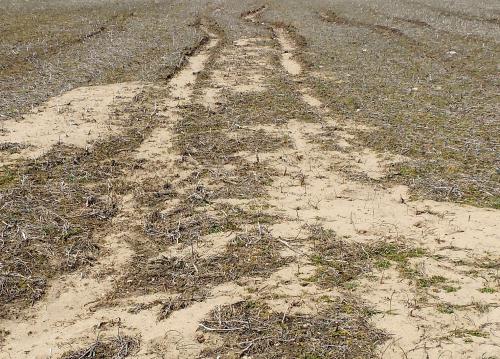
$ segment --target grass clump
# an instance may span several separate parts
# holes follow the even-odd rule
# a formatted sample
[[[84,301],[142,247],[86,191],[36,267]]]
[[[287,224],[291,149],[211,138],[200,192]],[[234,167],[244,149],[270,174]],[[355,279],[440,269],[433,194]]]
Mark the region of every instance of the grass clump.
[[[455,307],[452,305],[448,303],[439,303],[436,308],[438,312],[446,314],[453,314],[455,311]]]
[[[216,233],[238,231],[242,229],[242,226],[257,223],[265,224],[275,222],[275,217],[262,213],[255,213],[252,211],[246,211],[239,207],[221,203],[207,204],[198,208],[197,203],[181,202],[181,204],[164,213],[156,211],[151,212],[146,219],[144,229],[145,233],[161,246],[183,243],[190,245],[200,240],[204,236]],[[204,187],[197,187],[191,195],[196,194],[200,196],[195,200],[201,200],[205,201],[209,195],[205,191]]]
[[[441,288],[447,293],[452,293],[457,291],[461,288],[459,287],[457,287],[449,285],[445,285]]]
[[[488,287],[484,287],[478,290],[482,293],[492,294],[496,292],[497,290],[494,288]]]
[[[238,152],[244,151],[252,153],[273,151],[283,147],[291,147],[291,139],[285,135],[276,135],[260,129],[254,130],[241,127],[247,123],[245,116],[251,116],[251,112],[239,108],[237,104],[231,104],[215,113],[200,105],[191,105],[183,111],[183,121],[179,121],[175,130],[180,134],[177,140],[178,151],[184,155],[192,157],[203,164],[225,164],[230,163]],[[236,117],[235,111],[232,106],[236,106],[236,108],[244,113]]]
[[[279,244],[262,225],[256,231],[237,234],[226,246],[224,251],[208,257],[200,256],[192,245],[191,254],[183,257],[179,256],[152,258],[144,266],[144,255],[138,255],[133,261],[130,272],[118,287],[117,292],[130,290],[131,285],[136,292],[163,291],[188,294],[195,296],[203,296],[207,290],[216,285],[237,280],[246,277],[268,277],[277,269],[289,263],[291,259],[281,257],[280,252],[282,248]]]
[[[434,287],[446,282],[448,280],[442,276],[434,275],[436,276],[417,278],[416,282],[417,286],[417,287],[424,288]]]
[[[338,238],[334,231],[325,229],[319,226],[309,226],[310,236],[309,240],[314,244],[314,253],[310,259],[318,268],[314,279],[325,286],[344,286],[353,280],[364,274],[368,274],[375,268],[383,270],[395,265],[403,272],[408,265],[409,259],[422,256],[426,253],[422,248],[412,248],[405,245],[404,243],[396,241],[377,241],[373,243],[362,244],[350,242],[343,239]]]
[[[472,337],[485,338],[489,337],[489,334],[479,329],[457,329],[452,332],[452,333],[455,337],[462,338]]]
[[[116,338],[102,339],[98,338],[94,343],[87,347],[78,350],[65,353],[60,359],[123,359],[132,355],[138,351],[139,347],[139,342],[137,339],[127,336],[122,336],[118,335]]]
[[[206,349],[201,355],[210,357],[221,356],[231,358],[250,356],[256,358],[282,358],[286,357],[315,358],[330,358],[334,357],[351,358],[370,357],[374,355],[376,346],[384,342],[387,338],[384,333],[372,327],[368,320],[366,309],[347,299],[340,299],[330,302],[316,315],[290,315],[272,310],[265,304],[259,302],[245,301],[231,305],[219,307],[210,313],[209,317],[200,324],[200,330],[209,333],[216,333],[220,338],[218,347],[214,349]]]

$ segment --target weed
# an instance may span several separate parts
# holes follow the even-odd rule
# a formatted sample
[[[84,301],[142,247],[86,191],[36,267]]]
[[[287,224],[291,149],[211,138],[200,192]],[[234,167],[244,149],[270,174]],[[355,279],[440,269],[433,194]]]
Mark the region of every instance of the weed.
[[[451,333],[455,336],[461,338],[465,338],[468,336],[475,337],[486,338],[490,335],[478,329],[456,329]]]
[[[438,312],[447,314],[451,314],[455,312],[455,310],[454,306],[448,303],[441,303],[437,305],[437,308]]]
[[[449,285],[444,285],[442,288],[445,292],[450,293],[452,293],[458,291],[460,288],[461,287],[457,287]]]
[[[433,276],[429,277],[422,277],[417,279],[416,283],[418,287],[423,288],[427,288],[440,285],[440,284],[444,283],[448,280],[447,279],[441,276]]]
[[[478,290],[482,293],[485,293],[492,294],[496,292],[496,289],[494,288],[488,287],[484,287]]]
[[[409,267],[408,262],[409,258],[422,257],[426,252],[420,248],[411,248],[407,246],[400,241],[377,241],[373,243],[363,244],[349,242],[338,238],[334,232],[330,230],[326,230],[319,226],[309,226],[310,235],[309,240],[314,243],[315,251],[310,257],[311,262],[318,266],[317,272],[314,279],[323,285],[334,286],[341,285],[349,282],[361,275],[369,273],[375,267],[381,269],[386,269],[392,266],[393,263],[397,265],[400,270],[408,276]]]

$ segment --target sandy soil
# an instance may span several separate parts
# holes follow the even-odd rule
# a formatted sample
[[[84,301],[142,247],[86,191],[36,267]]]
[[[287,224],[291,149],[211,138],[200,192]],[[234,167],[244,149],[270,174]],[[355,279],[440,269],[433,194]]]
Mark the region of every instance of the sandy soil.
[[[123,106],[142,90],[145,84],[132,82],[108,85],[85,87],[75,89],[48,101],[20,119],[3,121],[1,125],[0,139],[4,142],[18,143],[25,147],[19,153],[11,154],[0,153],[0,159],[4,164],[23,158],[36,158],[42,155],[55,144],[68,144],[84,148],[89,147],[98,139],[104,139],[119,132],[122,127],[119,120],[114,120],[112,116],[114,108]]]
[[[372,306],[377,312],[372,319],[375,326],[388,332],[392,337],[380,350],[380,356],[386,358],[466,358],[493,357],[500,352],[500,293],[481,293],[480,288],[494,286],[497,274],[476,265],[483,257],[499,258],[500,248],[498,211],[442,202],[408,200],[407,188],[402,186],[388,187],[367,181],[355,181],[336,169],[344,168],[375,181],[386,175],[389,165],[405,159],[388,153],[325,150],[310,139],[320,136],[325,126],[342,125],[344,129],[360,127],[357,123],[338,122],[327,107],[315,96],[314,89],[304,87],[301,78],[321,75],[309,73],[294,57],[296,46],[287,29],[275,27],[274,38],[242,38],[215,52],[220,40],[215,33],[209,33],[209,40],[162,89],[170,93],[165,103],[158,103],[158,108],[165,120],[148,136],[133,155],[148,163],[154,174],[138,169],[127,174],[127,180],[138,183],[145,178],[164,175],[176,170],[175,162],[181,155],[173,147],[173,126],[182,119],[180,109],[187,104],[196,103],[212,109],[225,101],[222,93],[258,93],[267,87],[266,71],[287,72],[294,90],[301,96],[302,105],[322,118],[321,124],[294,120],[282,126],[255,126],[250,129],[289,135],[293,147],[272,152],[259,152],[259,158],[278,170],[273,183],[267,188],[269,195],[257,201],[284,220],[269,229],[283,244],[283,257],[293,257],[295,262],[278,270],[267,279],[251,278],[214,286],[206,299],[174,312],[167,320],[158,321],[156,313],[162,301],[170,296],[164,293],[119,298],[108,305],[97,305],[110,293],[134,254],[129,238],[142,235],[133,231],[131,224],[141,224],[142,218],[136,213],[134,200],[130,195],[120,198],[120,212],[109,228],[101,232],[106,251],[94,266],[83,271],[65,276],[52,283],[46,296],[24,314],[2,323],[2,328],[8,332],[2,347],[0,358],[54,358],[69,350],[91,343],[98,335],[113,335],[119,327],[121,332],[140,337],[141,345],[134,358],[194,358],[211,342],[200,340],[199,324],[215,307],[251,298],[263,300],[277,310],[289,310],[293,313],[316,313],[315,297],[340,295],[336,289],[325,289],[315,285],[303,286],[302,282],[315,272],[315,265],[308,260],[313,246],[305,240],[299,241],[303,225],[320,224],[361,245],[383,238],[403,238],[413,245],[426,250],[428,254],[411,262],[425,277],[442,276],[459,289],[451,291],[418,288],[394,268],[376,269],[368,276],[361,278],[352,290],[353,295]],[[151,84],[127,83],[76,89],[52,99],[20,120],[3,122],[0,140],[28,145],[21,152],[0,158],[4,164],[23,158],[37,158],[59,141],[81,147],[91,146],[93,141],[120,132],[120,123],[113,120],[113,109],[119,108]],[[210,244],[202,254],[209,258],[222,251],[229,238],[225,233],[207,238]],[[195,94],[194,87],[210,56],[214,59],[210,73],[210,85]],[[463,337],[452,333],[480,329],[489,335],[468,337],[466,346]],[[157,254],[166,258],[180,255],[190,248],[173,247],[168,252]],[[349,133],[339,130],[338,146],[349,148]],[[454,305],[457,309],[452,314],[439,311],[443,303]],[[256,153],[240,152],[240,158],[253,159]],[[476,304],[491,305],[479,311]],[[249,205],[251,201],[239,200],[240,205]],[[247,20],[255,21],[256,13],[252,13]],[[139,306],[147,308],[139,311],[129,310]],[[273,62],[273,57],[279,56],[280,63]]]

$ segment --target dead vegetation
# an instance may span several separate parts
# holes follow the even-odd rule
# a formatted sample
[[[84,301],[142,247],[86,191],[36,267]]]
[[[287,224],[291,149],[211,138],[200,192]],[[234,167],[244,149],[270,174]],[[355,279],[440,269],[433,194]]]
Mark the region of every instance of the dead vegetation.
[[[308,140],[313,143],[318,144],[322,150],[329,151],[347,152],[349,150],[339,144],[342,140],[341,132],[346,130],[340,126],[326,125],[322,127],[320,134],[312,134],[308,136]]]
[[[89,176],[88,172],[79,172],[79,167],[72,165],[76,159],[73,155],[68,155],[66,147],[53,150],[45,159],[20,171],[8,184],[4,184],[0,198],[2,230],[0,236],[1,241],[0,294],[2,306],[19,300],[31,303],[40,298],[44,291],[48,279],[59,273],[73,270],[83,264],[87,264],[96,258],[98,247],[92,236],[97,228],[116,213],[116,204],[111,193],[88,188],[82,185],[82,181],[89,182],[93,179],[80,176]],[[100,166],[86,159],[80,159],[95,168],[93,174],[99,176]],[[57,174],[58,170],[70,176],[66,177]],[[6,314],[3,306],[2,315]]]
[[[29,147],[29,146],[25,144],[10,142],[2,142],[4,143],[0,143],[0,151],[5,151],[11,154],[21,152],[19,151],[26,148]]]
[[[177,244],[182,243],[186,245],[190,245],[200,240],[204,236],[216,233],[241,231],[246,226],[258,223],[264,225],[272,223],[276,220],[276,217],[265,213],[249,211],[244,210],[239,207],[221,203],[215,203],[211,205],[207,205],[209,198],[201,185],[189,194],[194,201],[190,203],[182,204],[165,213],[154,212],[149,215],[145,222],[145,233],[152,238],[155,242],[165,245]]]
[[[166,319],[173,313],[177,311],[188,307],[192,302],[196,301],[200,301],[204,299],[204,296],[196,297],[194,295],[183,294],[176,296],[163,302],[160,310],[158,314],[158,320],[160,321]]]
[[[0,15],[2,37],[0,51],[0,118],[19,116],[49,97],[79,86],[137,80],[155,80],[168,79],[183,61],[184,57],[201,43],[204,35],[194,26],[188,26],[196,23],[196,17],[187,6],[172,6],[171,2],[157,3],[146,0],[138,2],[112,0],[103,3],[92,1],[72,1],[51,3],[46,1],[28,1],[21,3],[2,1]]]
[[[84,150],[59,144],[40,159],[0,167],[0,318],[13,306],[22,307],[39,299],[50,281],[65,273],[90,266],[102,253],[100,240],[106,232],[122,228],[108,226],[117,214],[132,235],[123,239],[132,253],[104,300],[97,298],[89,312],[112,308],[136,315],[154,309],[157,323],[170,323],[173,313],[189,313],[190,305],[207,301],[216,287],[231,283],[254,299],[218,307],[200,324],[198,343],[206,343],[201,357],[344,358],[375,357],[390,335],[375,328],[374,311],[365,305],[365,299],[351,297],[357,282],[396,268],[397,281],[409,282],[416,295],[410,309],[431,308],[444,315],[472,309],[481,314],[496,306],[485,302],[460,305],[437,300],[439,294],[459,291],[459,282],[420,269],[418,259],[442,259],[415,245],[413,238],[387,234],[365,242],[363,231],[355,230],[357,236],[339,236],[321,225],[322,217],[287,218],[269,203],[273,183],[288,176],[276,164],[292,155],[291,165],[300,169],[295,179],[306,189],[307,175],[299,168],[306,157],[312,174],[315,160],[300,147],[300,140],[318,145],[318,151],[347,153],[367,146],[411,157],[411,161],[398,165],[385,179],[371,180],[360,174],[355,179],[348,170],[342,172],[342,186],[351,179],[385,185],[395,182],[410,184],[416,195],[496,207],[498,199],[494,104],[492,100],[490,44],[480,50],[476,41],[443,32],[445,41],[471,45],[474,53],[459,62],[424,35],[416,40],[398,23],[434,32],[437,25],[396,15],[381,23],[335,10],[320,11],[317,3],[299,14],[293,6],[302,2],[291,0],[280,14],[278,2],[254,8],[241,16],[254,22],[238,20],[231,25],[242,27],[242,22],[268,36],[251,40],[265,60],[258,64],[266,85],[238,92],[238,77],[231,78],[224,88],[213,78],[215,72],[256,64],[227,55],[235,45],[228,40],[236,30],[208,18],[202,21],[222,38],[210,57],[210,64],[199,75],[187,104],[174,108],[166,85],[159,81],[112,114],[123,126],[123,132]],[[78,19],[67,39],[51,38],[30,54],[22,52],[8,67],[0,67],[0,76],[12,76],[14,86],[32,82],[48,75],[32,64],[43,66],[105,47],[90,73],[83,71],[87,83],[110,82],[141,78],[166,80],[209,37],[197,31],[199,13],[182,4],[149,4],[119,8],[111,17],[107,10],[80,33]],[[294,283],[324,290],[325,296],[310,295],[319,312],[303,315],[270,307],[249,283],[269,280],[287,265],[303,265],[312,266],[311,276],[300,278],[300,271],[275,284],[278,288]],[[62,358],[124,358],[138,352],[146,340],[117,335],[64,354]],[[134,153],[147,136],[170,121],[161,112],[180,116],[162,140],[172,141],[175,158],[134,159]],[[474,291],[493,297],[498,291],[498,259],[492,254],[472,262],[452,262],[465,267],[469,276],[484,279],[484,286]],[[271,27],[285,28],[298,47],[304,74],[290,78],[279,62],[281,50]],[[293,243],[311,251],[301,252],[269,229],[273,224],[296,225],[295,221],[318,222],[303,227],[309,234]],[[63,88],[83,83],[64,63],[53,83],[28,99],[34,103]],[[8,107],[0,107],[0,115],[25,112],[29,102],[9,86]],[[453,338],[490,338],[484,327],[469,326],[450,331]],[[323,126],[320,134],[287,134],[291,122]],[[307,87],[329,110],[328,116],[304,102],[300,90]],[[216,103],[209,106],[200,99],[208,86],[219,90]],[[479,106],[472,106],[479,96],[472,78],[485,85],[486,98]],[[364,123],[376,128],[375,132],[351,130],[347,123]],[[24,148],[22,144],[3,143],[0,150],[15,154]],[[175,18],[187,15],[189,26],[161,18],[171,11]],[[333,164],[326,170],[319,164],[315,179],[327,179],[328,171],[338,172]],[[153,49],[149,34],[161,23],[161,34],[154,40],[163,46]],[[427,209],[416,214],[445,221],[445,216]],[[354,136],[348,147],[340,145],[340,131]],[[220,22],[226,14],[222,5],[212,13]],[[118,204],[125,198],[132,203],[125,214]],[[307,210],[320,210],[320,199]],[[0,330],[0,344],[10,334]],[[182,27],[179,40],[170,34]],[[158,163],[162,173],[150,176]],[[478,70],[469,64],[479,58]],[[125,49],[132,42],[135,46],[129,54]],[[280,296],[271,290],[268,299]],[[301,197],[290,191],[300,205]],[[339,125],[325,124],[333,118]],[[288,257],[287,249],[299,254]],[[111,69],[105,62],[113,58]],[[85,318],[95,318],[85,310]],[[27,28],[27,39],[34,37]],[[155,295],[149,303],[146,295]],[[382,314],[396,315],[390,310]]]
[[[139,347],[139,341],[136,339],[131,337],[118,335],[116,338],[107,338],[103,339],[97,338],[97,340],[89,346],[80,350],[72,351],[62,355],[61,359],[124,359],[137,352]]]
[[[2,223],[0,235],[0,280],[1,316],[7,316],[15,307],[25,307],[41,298],[50,279],[56,278],[63,273],[70,272],[93,263],[99,254],[100,245],[98,232],[103,237],[103,225],[118,213],[118,197],[129,189],[123,176],[134,164],[126,153],[139,144],[154,119],[145,106],[145,97],[139,96],[126,108],[127,114],[120,112],[114,113],[123,123],[126,130],[121,135],[96,143],[92,148],[82,149],[61,144],[54,147],[43,157],[2,167],[0,174],[0,218]]]
[[[290,315],[285,312],[275,312],[263,303],[248,301],[218,308],[211,313],[209,318],[199,325],[201,330],[221,337],[221,343],[218,348],[205,350],[200,356],[205,357],[223,356],[230,358],[235,358],[243,356],[251,356],[257,358],[284,358],[293,357],[316,358],[351,358],[370,357],[375,354],[376,345],[386,340],[386,335],[372,327],[367,320],[369,315],[364,308],[360,308],[356,303],[347,299],[328,300],[318,315]]]
[[[219,284],[233,282],[245,277],[267,277],[278,268],[288,263],[290,259],[281,257],[280,252],[282,247],[272,236],[262,224],[256,231],[245,233],[240,233],[231,238],[223,251],[208,257],[198,254],[198,245],[194,242],[190,243],[190,254],[182,257],[161,255],[155,258],[146,259],[144,255],[137,256],[131,264],[131,270],[117,290],[121,292],[153,292],[182,293],[186,295],[197,297],[203,297],[210,288]],[[147,261],[146,271],[144,267],[144,261]],[[202,240],[198,235],[197,239]],[[180,298],[181,302],[185,300]]]
[[[325,6],[302,22],[294,22],[296,30],[305,40],[298,55],[303,63],[308,63],[311,70],[327,75],[311,77],[306,80],[307,84],[334,113],[341,118],[377,127],[377,135],[364,131],[351,131],[355,138],[352,142],[360,148],[368,146],[380,152],[388,151],[408,157],[412,160],[396,167],[388,179],[410,186],[415,196],[497,208],[499,200],[497,142],[492,133],[498,133],[498,108],[494,93],[497,82],[495,55],[499,47],[484,24],[477,27],[477,36],[466,35],[451,23],[441,24],[421,15],[430,11],[417,5],[420,17],[402,17],[407,5],[388,6],[385,0],[380,0],[366,8],[355,1],[356,6]],[[263,20],[270,22],[281,21],[287,23],[295,20],[293,12],[297,3],[293,2],[288,10],[280,8],[281,15],[264,11]],[[414,31],[416,25],[420,30]]]
[[[383,25],[377,24],[372,24],[365,22],[355,20],[340,16],[332,10],[327,10],[319,14],[319,17],[324,21],[338,25],[343,25],[366,28],[383,35],[394,35],[402,37],[407,37],[401,30]]]
[[[213,187],[212,199],[229,199],[233,198],[240,199],[253,199],[265,196],[266,192],[266,186],[268,186],[273,182],[273,178],[276,174],[276,170],[271,167],[263,161],[259,161],[259,152],[255,152],[255,161],[241,160],[234,170],[210,170],[210,178],[208,182],[209,186]]]
[[[367,243],[358,243],[338,237],[335,232],[315,225],[307,228],[310,233],[308,240],[313,246],[313,253],[309,258],[317,267],[316,275],[310,279],[326,287],[348,287],[351,282],[362,276],[369,276],[373,270],[383,270],[395,265],[403,274],[410,272],[409,259],[423,256],[427,253],[421,248],[412,248],[406,241],[399,239],[382,239]]]
[[[191,156],[202,163],[209,164],[226,164],[238,153],[244,151],[251,153],[267,152],[292,146],[290,140],[286,135],[275,135],[266,130],[249,128],[258,125],[279,125],[285,123],[292,118],[299,117],[305,120],[313,120],[315,115],[296,105],[297,94],[281,86],[279,92],[270,90],[263,93],[237,94],[224,98],[224,105],[216,110],[210,110],[200,105],[194,105],[187,108],[182,112],[184,120],[177,125],[176,132],[180,134],[177,145],[181,153],[185,156]],[[227,137],[230,132],[231,137]]]

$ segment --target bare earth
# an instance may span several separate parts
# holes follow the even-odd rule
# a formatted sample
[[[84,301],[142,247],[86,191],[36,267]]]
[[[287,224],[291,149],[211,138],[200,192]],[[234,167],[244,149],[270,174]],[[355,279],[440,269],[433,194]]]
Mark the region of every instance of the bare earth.
[[[115,152],[110,158],[123,166],[114,178],[89,184],[87,188],[102,188],[115,205],[115,214],[90,232],[100,251],[88,264],[50,276],[44,294],[31,305],[20,304],[19,298],[4,307],[7,314],[0,318],[0,358],[83,358],[104,357],[126,358],[265,357],[494,358],[500,357],[500,288],[498,270],[500,255],[500,220],[498,209],[411,196],[409,187],[386,179],[394,167],[411,160],[404,154],[360,146],[355,134],[377,137],[379,128],[340,114],[318,94],[313,81],[331,79],[331,72],[312,69],[300,60],[301,40],[294,29],[263,17],[280,9],[260,2],[236,12],[233,19],[252,29],[252,36],[235,32],[228,37],[214,21],[221,10],[213,3],[214,18],[202,17],[199,27],[205,39],[168,81],[135,81],[79,87],[47,100],[22,116],[6,119],[1,123],[0,142],[20,144],[18,151],[0,151],[1,166],[16,166],[19,174],[25,163],[44,163],[65,144],[75,155],[99,150],[103,144],[132,143],[126,150]],[[335,332],[340,341],[334,345],[324,329],[302,333],[294,323],[305,315],[312,324],[317,318],[339,318],[342,329]],[[258,334],[253,335],[248,317],[222,321],[242,303],[265,307]],[[267,322],[276,312],[293,335],[285,339]],[[293,353],[282,351],[299,331],[305,346]],[[331,310],[331,304],[347,300],[363,308],[350,311]],[[356,311],[367,328],[341,324]],[[96,343],[117,340],[118,347],[102,353]],[[330,243],[340,243],[339,256],[330,254]],[[130,113],[141,113],[140,123],[126,116]],[[141,135],[137,143],[129,139],[135,131]],[[10,186],[21,186],[32,174]],[[397,250],[376,250],[389,244]]]

